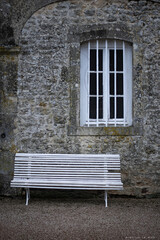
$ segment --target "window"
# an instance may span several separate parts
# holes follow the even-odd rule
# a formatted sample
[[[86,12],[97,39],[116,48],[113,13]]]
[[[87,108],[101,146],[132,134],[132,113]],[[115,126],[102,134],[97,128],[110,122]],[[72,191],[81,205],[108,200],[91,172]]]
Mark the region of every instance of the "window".
[[[123,41],[115,40],[97,40],[85,43],[81,45],[81,49],[80,86],[80,125],[83,126],[126,126],[130,126],[132,123],[132,48],[131,44]]]

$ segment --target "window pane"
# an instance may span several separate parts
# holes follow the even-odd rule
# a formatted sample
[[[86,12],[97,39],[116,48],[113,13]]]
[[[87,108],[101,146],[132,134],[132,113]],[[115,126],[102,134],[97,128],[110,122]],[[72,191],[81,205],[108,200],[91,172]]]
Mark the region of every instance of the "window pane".
[[[103,50],[99,50],[98,53],[99,53],[98,57],[99,61],[99,71],[103,71]]]
[[[111,119],[114,118],[114,98],[112,96],[110,99],[110,117]]]
[[[99,119],[102,119],[103,117],[103,98],[101,97],[99,97]]]
[[[117,49],[120,48],[122,49],[123,47],[123,41],[119,40],[116,40],[116,45]]]
[[[93,49],[93,48],[96,49],[96,41],[91,41],[90,44],[90,48]]]
[[[117,114],[116,112],[117,118],[123,118],[123,97],[117,97],[117,102],[116,100],[117,106]]]
[[[110,95],[114,95],[114,73],[110,73]]]
[[[98,98],[94,97],[90,97],[90,102],[89,107],[90,105],[89,114],[89,118],[92,119],[96,119],[96,112],[97,108],[96,103],[97,102],[96,99]]]
[[[90,73],[90,95],[96,95],[97,94],[97,90],[96,77],[96,73]]]
[[[114,71],[114,50],[110,50],[109,53],[110,53],[109,56],[110,67],[109,68],[110,71]]]
[[[119,71],[123,71],[123,50],[116,50],[116,67],[117,69],[115,70]]]
[[[99,95],[103,95],[103,74],[101,73],[99,73]]]
[[[116,84],[117,95],[123,95],[123,74],[122,73],[118,73],[117,75]]]
[[[114,41],[112,40],[108,40],[108,47],[110,48],[114,48]]]
[[[95,49],[91,49],[90,52],[90,71],[96,71],[96,50]]]

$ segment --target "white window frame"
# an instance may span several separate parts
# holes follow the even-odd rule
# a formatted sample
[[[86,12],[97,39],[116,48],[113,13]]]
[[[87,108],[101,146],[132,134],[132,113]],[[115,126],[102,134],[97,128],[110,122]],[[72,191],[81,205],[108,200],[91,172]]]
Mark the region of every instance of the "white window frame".
[[[103,40],[103,47],[99,47],[101,40],[96,40],[97,66],[96,65],[97,81],[98,84],[98,74],[99,72],[98,65],[98,50],[103,48],[103,119],[98,119],[98,101],[97,104],[97,114],[96,119],[89,119],[89,93],[90,85],[89,87],[90,81],[90,52],[92,41],[86,42],[81,45],[80,65],[80,126],[84,126],[88,127],[92,126],[96,127],[111,126],[132,126],[132,45],[128,42],[116,40],[112,40],[112,47],[108,46],[110,42],[111,44],[111,40]],[[110,98],[111,96],[109,90],[110,89],[109,82],[109,75],[111,72],[109,69],[109,52],[110,48],[114,50],[114,83],[116,83],[116,72],[117,74],[116,65],[116,49],[123,49],[123,71],[120,72],[123,73],[123,96],[119,95],[116,95],[116,84],[114,84],[114,99],[115,99],[114,104],[114,118],[110,118]],[[116,97],[123,97],[123,118],[116,118]],[[99,97],[98,92],[98,85],[97,86],[97,102]],[[122,47],[117,47],[118,42],[120,42]]]

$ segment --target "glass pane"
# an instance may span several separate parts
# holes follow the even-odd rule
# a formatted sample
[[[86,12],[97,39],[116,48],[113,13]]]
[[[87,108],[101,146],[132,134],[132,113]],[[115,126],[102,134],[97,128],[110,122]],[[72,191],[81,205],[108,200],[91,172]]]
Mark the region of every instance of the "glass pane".
[[[103,71],[103,50],[100,49],[98,52],[99,53],[98,57],[99,61],[99,71]]]
[[[123,74],[122,73],[118,73],[116,79],[117,77],[116,81],[116,85],[117,95],[123,95]]]
[[[117,97],[117,102],[116,100],[117,108],[117,114],[116,112],[117,118],[123,118],[123,97]]]
[[[114,73],[110,73],[110,95],[114,95]]]
[[[117,69],[115,70],[119,71],[123,71],[123,50],[116,50],[116,67]]]
[[[99,48],[105,48],[105,41],[103,40],[98,40],[99,44]]]
[[[111,97],[110,100],[110,118],[113,119],[114,117],[114,97]]]
[[[90,48],[91,48],[94,49],[92,48],[96,49],[96,41],[91,41],[90,44]]]
[[[96,99],[98,98],[94,97],[90,97],[89,112],[89,118],[92,119],[96,119],[96,112],[97,108],[96,103],[97,102]]]
[[[114,48],[114,41],[112,40],[108,40],[108,47],[110,48]]]
[[[123,48],[123,41],[117,40],[116,41],[116,47],[119,48]]]
[[[99,73],[99,95],[103,95],[103,74],[101,73]]]
[[[99,119],[102,119],[103,117],[103,98],[101,97],[99,97]]]
[[[97,88],[96,77],[96,73],[90,73],[90,95],[96,95],[97,93]]]
[[[109,54],[110,52],[109,56],[110,68],[109,66],[110,71],[114,71],[114,50],[109,50]]]
[[[90,71],[96,71],[96,50],[95,49],[91,49],[90,52]]]

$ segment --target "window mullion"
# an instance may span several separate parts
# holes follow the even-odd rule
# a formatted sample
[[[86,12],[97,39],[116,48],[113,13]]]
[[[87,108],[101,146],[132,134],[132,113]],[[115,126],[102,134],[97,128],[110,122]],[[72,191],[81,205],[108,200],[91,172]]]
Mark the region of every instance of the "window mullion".
[[[126,95],[125,90],[126,86],[125,88],[126,82],[125,65],[126,65],[125,62],[125,43],[123,40],[123,113],[124,117],[123,115],[124,121],[124,127],[126,124]]]
[[[88,94],[87,99],[87,121],[88,127],[90,123],[89,119],[89,115],[90,103],[90,42],[88,42],[88,77],[87,75],[88,81],[87,82],[88,84],[87,89],[88,89],[87,96]]]
[[[116,97],[116,67],[117,69],[116,64],[116,40],[114,40],[114,123],[116,127],[116,114],[117,110]]]
[[[105,44],[105,64],[104,68],[103,68],[105,72],[104,73],[105,85],[104,83],[105,87],[105,88],[103,100],[105,104],[104,105],[104,112],[106,123],[106,127],[108,126],[108,122],[109,116],[108,118],[109,110],[109,57],[108,46],[108,42],[106,39]]]
[[[97,62],[96,60],[97,64],[96,66],[97,76],[97,83],[96,81],[97,87],[97,100],[96,98],[97,102],[97,106],[96,119],[97,126],[98,126],[98,122],[99,112],[99,96],[98,98],[99,90],[99,71],[98,73],[99,69],[99,60],[98,62],[99,58],[98,60],[99,48],[99,43],[97,39],[96,44],[96,51],[97,55],[96,53]]]

